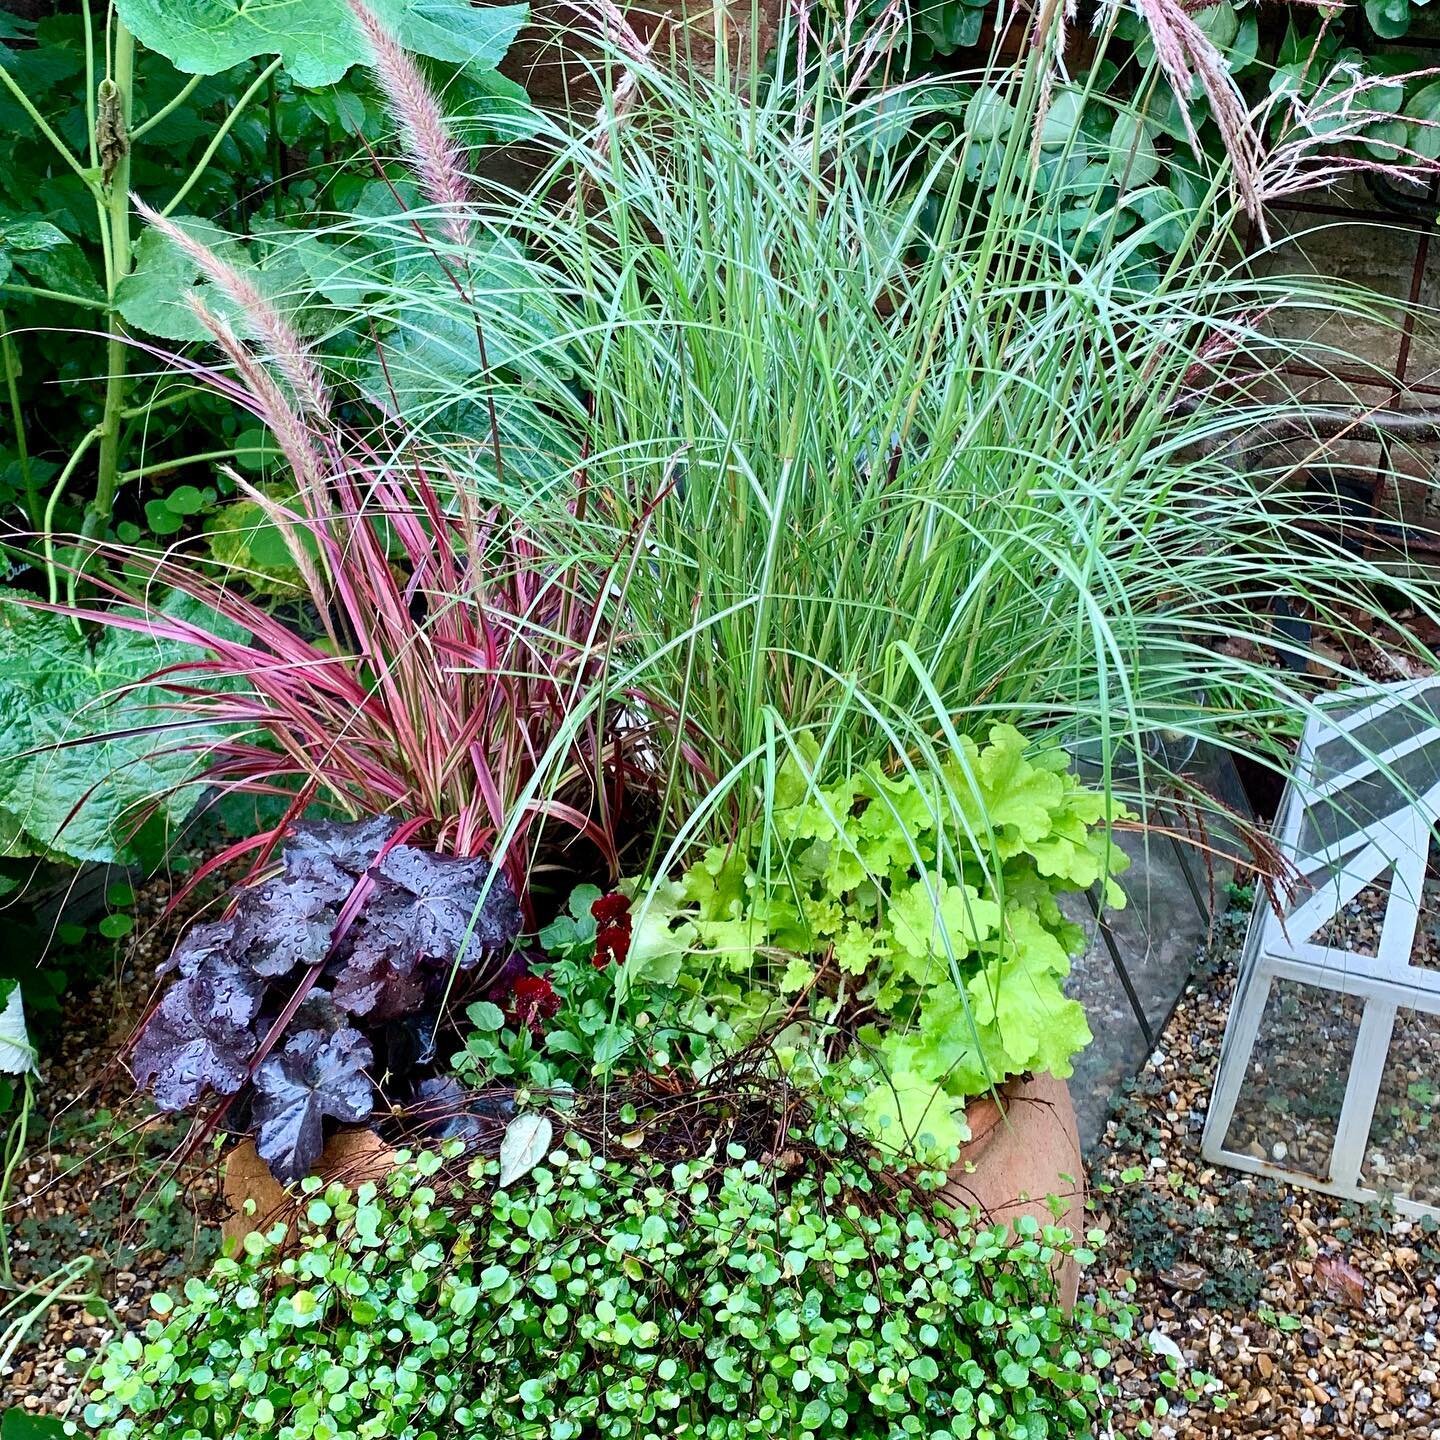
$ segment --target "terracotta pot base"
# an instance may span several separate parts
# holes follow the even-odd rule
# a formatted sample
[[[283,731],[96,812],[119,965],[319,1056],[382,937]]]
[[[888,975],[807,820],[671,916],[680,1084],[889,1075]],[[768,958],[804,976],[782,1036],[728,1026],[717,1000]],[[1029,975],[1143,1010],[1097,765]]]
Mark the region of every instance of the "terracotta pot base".
[[[245,1139],[227,1155],[223,1169],[222,1196],[231,1211],[222,1224],[222,1238],[239,1243],[251,1231],[265,1231],[278,1220],[291,1225],[305,1199],[297,1189],[287,1191],[272,1175],[250,1139]],[[371,1131],[364,1129],[340,1130],[327,1141],[316,1171],[323,1179],[342,1181],[347,1187],[384,1178],[393,1164],[394,1150]],[[247,1203],[254,1201],[254,1213],[247,1213]]]
[[[970,1101],[966,1115],[972,1138],[965,1146],[942,1194],[955,1207],[979,1207],[991,1220],[1012,1225],[1021,1215],[1031,1214],[1042,1224],[1062,1224],[1080,1241],[1084,1234],[1083,1164],[1073,1106],[1066,1083],[1046,1074],[1008,1083],[1000,1090],[1004,1111],[989,1096]],[[1079,1266],[1067,1260],[1056,1268],[1062,1302],[1067,1309],[1073,1306],[1078,1290]],[[1065,1204],[1058,1220],[1047,1202],[1052,1195]]]

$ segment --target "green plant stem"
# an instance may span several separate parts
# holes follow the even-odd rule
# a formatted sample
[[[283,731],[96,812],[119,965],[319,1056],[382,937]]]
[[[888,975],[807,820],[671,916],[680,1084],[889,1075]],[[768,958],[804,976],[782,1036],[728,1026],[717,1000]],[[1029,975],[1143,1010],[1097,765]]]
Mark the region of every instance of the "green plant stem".
[[[95,310],[105,310],[109,308],[105,301],[54,290],[18,283],[6,282],[0,284],[0,292],[22,295],[32,298],[45,299]]]
[[[214,136],[185,180],[160,213],[168,217],[181,205],[186,197],[205,172],[218,149],[240,116],[281,65],[281,60],[278,56],[261,72],[241,96]]]
[[[98,192],[99,187],[94,173],[82,164],[35,107],[18,83],[4,67],[0,65],[0,81],[44,137],[92,192]]]
[[[101,434],[101,426],[97,424],[83,435],[64,465],[48,497],[42,523],[42,540],[45,566],[47,573],[49,599],[53,604],[58,598],[58,575],[55,567],[54,544],[54,521],[59,502],[80,461]]]
[[[74,1257],[37,1284],[25,1288],[16,1299],[39,1296],[31,1308],[9,1324],[0,1338],[5,1347],[0,1352],[0,1370],[4,1370],[32,1326],[57,1302],[68,1295],[73,1301],[87,1303],[103,1302],[98,1294],[70,1295],[72,1287],[91,1273],[96,1264],[94,1256]]]
[[[82,523],[82,539],[87,541],[102,536],[110,521],[118,482],[121,417],[127,393],[129,348],[117,310],[118,287],[133,266],[130,227],[130,148],[128,142],[117,160],[107,188],[105,203],[105,227],[108,233],[110,258],[106,277],[109,308],[105,401],[100,428],[100,450],[95,491]],[[113,70],[118,124],[126,136],[133,103],[135,42],[127,27],[117,19],[114,32]],[[68,587],[73,598],[77,576],[72,574]]]
[[[148,400],[141,403],[125,407],[121,412],[121,418],[125,420],[138,418],[184,403],[194,396],[210,393],[200,386],[183,386],[169,394],[165,398]]]
[[[149,131],[167,118],[188,100],[205,77],[197,74],[189,80],[176,96],[134,128],[130,136],[132,143],[142,137]]]
[[[263,455],[272,453],[259,446],[249,446],[241,448],[230,448],[197,453],[130,469],[123,472],[120,478],[123,483],[173,471],[195,464],[234,459],[244,455]]]
[[[283,145],[280,134],[279,115],[279,90],[273,73],[268,82],[267,95],[269,135],[272,171],[272,205],[274,216],[278,221],[282,218]]]
[[[98,172],[100,164],[98,151],[97,112],[96,50],[93,18],[88,0],[84,0],[80,7],[85,43],[85,100],[89,163],[92,170]]]
[[[13,1282],[5,1214],[15,1173],[23,1155],[28,1136],[28,1127],[34,1096],[32,1074],[26,1073],[23,1077],[21,1103],[18,1115],[10,1127],[6,1142],[4,1165],[0,1173],[0,1284],[9,1287]]]
[[[0,307],[0,370],[3,374],[16,442],[17,457],[26,498],[27,521],[33,529],[37,526],[40,518],[40,502],[29,457],[24,416],[21,407],[17,384],[19,362],[4,310]],[[0,1246],[0,1257],[4,1247]]]

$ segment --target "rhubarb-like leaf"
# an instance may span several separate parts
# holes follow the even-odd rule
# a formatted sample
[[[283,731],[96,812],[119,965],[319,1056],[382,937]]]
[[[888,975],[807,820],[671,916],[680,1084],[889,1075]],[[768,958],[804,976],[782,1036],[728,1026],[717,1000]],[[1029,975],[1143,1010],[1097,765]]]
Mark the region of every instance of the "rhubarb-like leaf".
[[[269,0],[262,4],[238,4],[231,0],[121,0],[117,8],[123,20],[147,48],[158,51],[184,72],[213,75],[256,57],[278,55],[295,83],[313,90],[335,84],[354,65],[368,59],[370,51],[348,6],[341,0]],[[498,64],[528,12],[525,5],[473,7],[465,0],[370,0],[370,6],[383,26],[404,47],[425,56],[488,71]]]
[[[111,861],[129,859],[158,845],[191,808],[199,793],[188,783],[202,765],[206,746],[219,739],[219,730],[188,720],[170,689],[143,681],[163,669],[178,683],[180,667],[205,660],[201,651],[176,642],[122,629],[108,630],[92,644],[71,619],[33,609],[30,596],[0,589],[0,808],[7,812],[6,829],[23,843],[6,854],[38,849],[80,860]],[[172,595],[160,606],[166,617],[198,619],[231,635],[235,629],[186,598]],[[166,729],[184,721],[183,731]]]
[[[224,1095],[236,1093],[244,1083],[257,1040],[250,1026],[260,1009],[263,984],[249,969],[220,954],[206,958],[192,975],[183,977],[170,986],[136,1042],[131,1064],[137,1084],[150,1087],[160,1109],[175,1112],[195,1105],[208,1088]]]
[[[365,1071],[372,1062],[371,1046],[359,1032],[346,1027],[331,1035],[320,1029],[307,1029],[291,1036],[280,1053],[269,1056],[256,1071],[253,1113],[257,1126],[257,1150],[278,1180],[295,1181],[310,1173],[322,1153],[324,1142],[324,1118],[357,1123],[370,1117],[374,1092]]]

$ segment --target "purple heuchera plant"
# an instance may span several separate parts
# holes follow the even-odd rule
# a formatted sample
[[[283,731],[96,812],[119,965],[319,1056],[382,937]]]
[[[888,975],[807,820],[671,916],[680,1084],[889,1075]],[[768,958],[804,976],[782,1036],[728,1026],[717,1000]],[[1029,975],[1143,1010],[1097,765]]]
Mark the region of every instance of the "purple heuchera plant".
[[[323,1149],[323,1121],[362,1122],[372,1113],[375,1095],[370,1073],[380,1033],[390,1024],[433,1013],[453,967],[468,969],[507,953],[521,930],[521,910],[507,879],[484,859],[443,856],[395,841],[399,822],[376,819],[354,823],[298,823],[288,836],[278,873],[237,891],[224,919],[191,927],[165,967],[176,976],[137,1037],[130,1062],[138,1084],[149,1088],[162,1111],[190,1110],[208,1093],[247,1100],[258,1151],[279,1180],[293,1180],[309,1173]],[[288,1012],[284,1031],[263,1055],[263,1040]]]

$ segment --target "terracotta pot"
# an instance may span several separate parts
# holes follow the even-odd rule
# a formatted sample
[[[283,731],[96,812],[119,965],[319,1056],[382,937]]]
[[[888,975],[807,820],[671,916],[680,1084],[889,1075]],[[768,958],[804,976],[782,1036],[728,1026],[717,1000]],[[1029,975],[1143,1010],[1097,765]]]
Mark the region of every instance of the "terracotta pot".
[[[1055,1195],[1067,1206],[1059,1221],[1079,1240],[1084,1234],[1084,1173],[1074,1107],[1065,1083],[1047,1074],[1010,1082],[1000,1089],[1004,1111],[989,1096],[970,1101],[965,1115],[972,1134],[942,1193],[953,1206],[978,1207],[993,1220],[1013,1224],[1021,1215],[1030,1214],[1043,1224],[1057,1223],[1046,1199]],[[1079,1266],[1068,1260],[1057,1271],[1063,1305],[1069,1310],[1077,1297]]]
[[[641,40],[651,44],[654,58],[679,70],[714,69],[718,35],[722,36],[733,72],[743,75],[770,50],[786,0],[619,0],[618,8]],[[600,33],[596,20],[579,18],[575,6],[559,0],[532,5],[530,22],[522,29],[501,67],[506,75],[524,85],[534,103],[547,108],[595,107],[600,95],[589,71],[600,62],[600,54],[585,38]]]
[[[251,1231],[264,1231],[277,1220],[290,1224],[305,1201],[297,1189],[287,1191],[272,1175],[250,1139],[245,1139],[227,1155],[223,1169],[222,1196],[231,1211],[222,1224],[223,1240],[239,1242]],[[367,1180],[380,1180],[391,1169],[395,1151],[367,1128],[337,1131],[326,1143],[316,1171],[326,1180],[340,1180],[350,1188]],[[254,1213],[246,1214],[246,1201],[254,1201]]]

